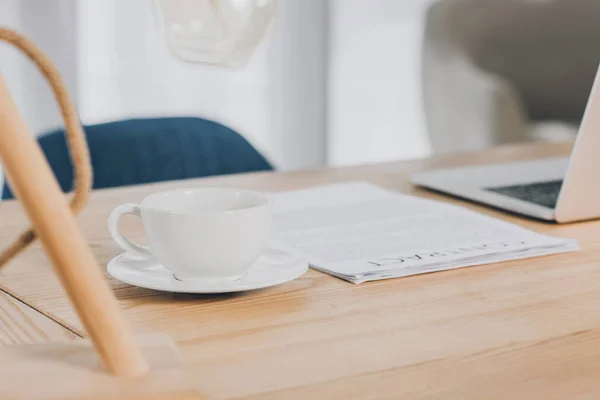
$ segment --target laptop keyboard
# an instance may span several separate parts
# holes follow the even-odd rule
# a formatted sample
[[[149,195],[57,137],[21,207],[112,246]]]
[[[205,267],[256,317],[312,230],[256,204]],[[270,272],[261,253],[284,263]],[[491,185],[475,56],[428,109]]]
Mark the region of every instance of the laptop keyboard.
[[[562,180],[557,180],[555,181],[551,181],[509,186],[489,188],[484,189],[486,190],[532,203],[554,209],[556,206],[562,184]]]

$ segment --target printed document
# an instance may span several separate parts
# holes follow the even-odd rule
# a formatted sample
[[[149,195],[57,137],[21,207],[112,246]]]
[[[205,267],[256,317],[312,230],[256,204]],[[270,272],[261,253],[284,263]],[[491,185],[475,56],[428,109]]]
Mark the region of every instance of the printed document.
[[[303,190],[273,194],[274,218],[273,245],[291,253],[303,256],[314,268],[354,283],[426,273],[457,268],[560,253],[578,250],[577,241],[541,235],[518,226],[449,204],[401,194],[367,183],[356,182],[317,187]]]

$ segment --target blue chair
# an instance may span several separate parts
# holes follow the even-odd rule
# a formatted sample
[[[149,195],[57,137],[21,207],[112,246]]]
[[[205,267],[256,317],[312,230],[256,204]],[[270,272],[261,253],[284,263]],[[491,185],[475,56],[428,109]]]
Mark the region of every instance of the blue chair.
[[[269,170],[273,169],[269,162],[240,135],[234,131],[218,123],[200,118],[186,117],[134,119],[88,126],[84,127],[89,147],[94,175],[94,189],[105,188],[181,179]],[[68,193],[73,187],[73,170],[63,130],[56,130],[40,136],[38,141],[63,191]],[[12,199],[13,195],[6,182],[2,194],[2,199]]]

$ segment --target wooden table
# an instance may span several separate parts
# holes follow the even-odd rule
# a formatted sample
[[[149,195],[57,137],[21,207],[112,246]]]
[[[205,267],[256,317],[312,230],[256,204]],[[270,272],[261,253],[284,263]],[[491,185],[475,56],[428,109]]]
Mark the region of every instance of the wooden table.
[[[312,270],[296,281],[273,288],[241,294],[210,296],[165,294],[110,281],[127,319],[137,331],[157,331],[171,334],[182,351],[187,368],[194,374],[194,383],[208,399],[411,399],[600,398],[600,221],[560,226],[517,218],[465,202],[461,204],[541,232],[580,239],[581,252],[355,285]],[[137,202],[151,192],[178,187],[231,186],[271,191],[289,190],[342,181],[365,180],[393,190],[450,201],[459,202],[411,187],[407,182],[408,173],[428,168],[526,159],[567,154],[571,146],[556,144],[503,147],[477,153],[379,165],[285,173],[260,173],[96,191],[79,221],[102,267],[120,251],[110,238],[105,224],[111,209],[123,202]],[[0,275],[0,286],[5,293],[0,298],[0,342],[7,344],[69,339],[85,333],[38,246],[16,258]],[[0,244],[6,244],[27,222],[16,203],[7,202],[0,205]],[[126,219],[124,230],[135,238],[144,238],[139,221]],[[100,383],[91,381],[88,387],[91,394]]]

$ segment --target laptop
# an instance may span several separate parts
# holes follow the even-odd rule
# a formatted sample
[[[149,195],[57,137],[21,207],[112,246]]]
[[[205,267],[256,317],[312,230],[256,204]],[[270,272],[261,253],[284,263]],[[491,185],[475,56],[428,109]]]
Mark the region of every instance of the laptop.
[[[411,176],[412,183],[433,190],[538,219],[565,223],[600,218],[600,70],[596,76],[572,152],[569,157],[550,158],[531,161],[424,171]]]

